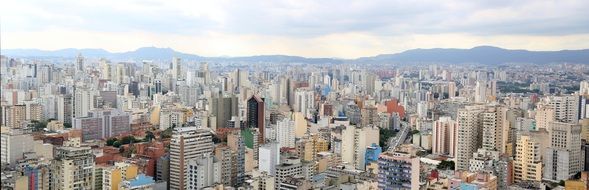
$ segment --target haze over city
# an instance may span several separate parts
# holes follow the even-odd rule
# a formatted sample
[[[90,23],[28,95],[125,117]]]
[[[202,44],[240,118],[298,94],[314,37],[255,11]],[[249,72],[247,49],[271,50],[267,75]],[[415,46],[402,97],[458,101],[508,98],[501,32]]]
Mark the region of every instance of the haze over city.
[[[400,52],[406,50],[418,48],[470,48],[482,45],[490,45],[510,49],[545,50],[582,49],[589,47],[589,2],[581,0],[549,1],[416,1],[313,1],[309,0],[295,1],[175,1],[152,0],[146,1],[121,1],[115,0],[93,1],[78,1],[6,0],[0,8],[2,15],[2,49],[29,48],[52,50],[70,48],[101,48],[114,52],[130,51],[142,47],[169,47],[183,52],[206,56],[243,56],[277,54],[319,57],[353,58]]]

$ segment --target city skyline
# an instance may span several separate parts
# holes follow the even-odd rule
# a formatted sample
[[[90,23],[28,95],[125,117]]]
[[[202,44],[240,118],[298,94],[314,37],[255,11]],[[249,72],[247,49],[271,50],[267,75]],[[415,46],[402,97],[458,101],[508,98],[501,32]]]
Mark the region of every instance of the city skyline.
[[[168,2],[156,1],[144,2],[122,1],[76,2],[9,1],[2,8],[2,49],[35,48],[50,50],[69,48],[102,48],[116,53],[147,46],[170,47],[184,52],[206,56],[238,56],[280,54],[310,57],[326,57],[353,58],[401,52],[405,50],[419,48],[469,48],[482,45],[497,46],[508,49],[547,50],[582,49],[589,47],[589,13],[583,10],[589,3],[585,1],[571,1],[465,2],[457,1],[408,3],[404,2],[343,2],[337,1],[321,2],[305,1],[251,2],[245,3],[232,1],[198,2]]]

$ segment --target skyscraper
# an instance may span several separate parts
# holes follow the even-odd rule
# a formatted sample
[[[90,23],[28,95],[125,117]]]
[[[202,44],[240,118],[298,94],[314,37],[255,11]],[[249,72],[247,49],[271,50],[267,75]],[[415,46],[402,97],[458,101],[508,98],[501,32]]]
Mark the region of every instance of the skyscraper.
[[[259,132],[259,138],[258,140],[260,144],[264,144],[265,142],[265,111],[264,100],[258,96],[254,94],[247,102],[247,126],[250,128],[258,128]]]
[[[457,132],[458,124],[449,117],[441,117],[433,124],[432,141],[432,153],[440,155],[447,155],[454,158],[455,154],[457,141]]]
[[[50,183],[51,189],[94,189],[94,172],[95,158],[90,147],[69,147],[65,146],[63,147],[59,147],[55,149],[55,157],[51,164]]]

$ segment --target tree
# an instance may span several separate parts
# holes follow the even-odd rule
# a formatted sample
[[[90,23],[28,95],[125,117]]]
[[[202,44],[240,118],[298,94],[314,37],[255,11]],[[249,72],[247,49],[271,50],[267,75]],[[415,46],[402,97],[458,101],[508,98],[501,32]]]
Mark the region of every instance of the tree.
[[[147,131],[145,136],[144,139],[146,142],[151,142],[154,138],[155,140],[155,137],[153,133],[154,132],[148,131]]]
[[[389,138],[395,136],[396,132],[396,131],[392,129],[388,129],[382,128],[379,131],[379,146],[384,148],[385,150],[388,146],[388,142]]]
[[[126,136],[121,139],[121,144],[128,144],[138,142],[140,141],[138,140],[133,136]]]
[[[109,146],[113,146],[113,143],[117,141],[117,138],[109,138],[108,140],[107,138],[106,145]]]
[[[169,128],[165,130],[160,133],[160,135],[161,139],[170,138],[172,137],[173,132],[171,128]]]
[[[122,149],[121,145],[122,145],[119,141],[115,141],[113,144],[113,147],[119,148],[120,146]]]
[[[72,128],[72,127],[71,123],[64,123],[63,126],[64,124],[64,128],[68,129],[66,128]]]
[[[438,164],[437,169],[444,170],[453,170],[455,169],[455,165],[454,161],[448,161],[444,160],[439,163],[441,164]]]

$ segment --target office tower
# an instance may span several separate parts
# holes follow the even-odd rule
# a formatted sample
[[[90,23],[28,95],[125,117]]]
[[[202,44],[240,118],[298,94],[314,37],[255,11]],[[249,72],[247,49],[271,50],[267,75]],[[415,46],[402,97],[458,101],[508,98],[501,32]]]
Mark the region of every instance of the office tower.
[[[264,100],[258,96],[254,95],[247,102],[247,124],[249,128],[257,128],[260,135],[258,140],[259,144],[264,144],[265,142],[265,115]]]
[[[84,58],[81,53],[79,53],[76,58],[76,71],[80,73],[84,73]]]
[[[441,117],[433,124],[432,141],[432,153],[440,155],[447,155],[450,157],[454,157],[455,155],[457,139],[457,135],[458,123],[452,120],[451,117]]]
[[[342,130],[342,146],[341,144],[342,149],[341,153],[343,162],[346,162],[352,165],[359,170],[365,170],[365,157],[366,147],[371,145],[374,143],[379,144],[379,129],[373,126],[371,127],[360,127],[349,125]]]
[[[211,133],[208,129],[201,129],[194,127],[177,127],[175,130],[170,143],[170,182],[170,189],[176,189],[180,190],[187,189],[188,183],[186,175],[187,173],[187,164],[188,160],[213,152],[213,143]]]
[[[285,147],[294,148],[295,146],[295,122],[287,118],[283,118],[280,122],[279,120],[278,123],[275,129],[276,131],[276,137],[275,139],[279,142],[280,146],[281,147]]]
[[[581,139],[581,129],[579,124],[575,124],[559,122],[551,122],[548,129],[550,145],[545,151],[543,160],[544,162],[543,178],[546,179],[559,181],[560,180],[567,180],[582,170]]]
[[[280,160],[280,144],[277,142],[268,142],[260,147],[259,150],[259,163],[258,168],[259,166],[259,171],[263,172],[267,172],[270,175],[275,176],[276,172],[276,166],[279,164]]]
[[[55,157],[51,162],[50,184],[51,188],[49,189],[90,189],[94,188],[94,172],[95,158],[90,147],[73,147],[66,146],[62,147],[55,148]]]
[[[2,116],[2,125],[7,127],[10,128],[22,128],[25,123],[26,119],[26,106],[24,105],[3,105],[2,108],[1,112]]]
[[[241,135],[241,130],[235,130],[237,131],[232,131],[228,134],[227,139],[227,146],[231,149],[232,155],[232,161],[231,178],[232,186],[241,186],[245,179],[245,146],[244,139]]]
[[[23,134],[21,131],[12,129],[10,132],[2,133],[1,136],[1,164],[8,164],[13,167],[17,160],[24,159],[24,153],[28,152],[32,152],[34,149],[33,136],[27,134]]]
[[[187,183],[187,189],[202,189],[213,185],[218,182],[219,178],[218,179],[219,170],[219,166],[220,168],[219,162],[215,160],[214,156],[211,154],[205,154],[189,160],[188,159],[187,168],[187,181],[190,183]]]
[[[378,161],[378,189],[419,189],[420,162],[418,157],[409,154],[398,152],[387,152],[380,154]]]
[[[314,93],[315,92],[310,89],[306,88],[299,88],[295,90],[294,95],[295,97],[294,104],[293,108],[295,112],[301,112],[306,117],[310,117],[315,108],[314,97]]]
[[[481,127],[482,123],[480,115],[485,109],[485,107],[481,105],[475,105],[473,106],[467,106],[464,108],[458,110],[457,120],[458,124],[457,136],[457,140],[456,161],[457,159],[456,168],[458,170],[469,170],[469,161],[477,150],[481,145],[481,141],[482,131]]]
[[[553,96],[549,97],[548,104],[554,111],[555,120],[561,122],[576,124],[580,117],[579,113],[580,113],[579,107],[580,103],[580,96],[576,95],[569,95],[567,96]]]
[[[514,161],[514,180],[517,184],[517,182],[529,181],[542,181],[542,152],[547,144],[546,139],[548,136],[545,131],[539,131],[537,132],[528,132],[520,135],[517,140],[516,147],[516,153]]]
[[[211,112],[216,118],[217,129],[227,128],[227,122],[231,120],[232,117],[238,117],[238,98],[234,94],[228,95],[223,95],[219,93],[217,97],[212,97],[210,102]]]
[[[131,119],[128,113],[122,111],[117,109],[97,109],[89,112],[88,117],[78,118],[73,119],[73,128],[82,130],[82,141],[105,139],[125,133],[130,131],[130,121]]]

